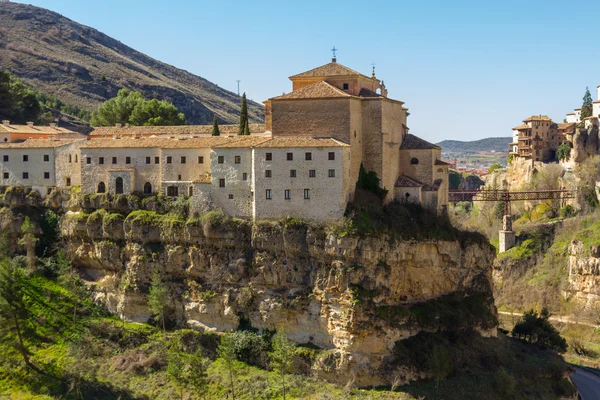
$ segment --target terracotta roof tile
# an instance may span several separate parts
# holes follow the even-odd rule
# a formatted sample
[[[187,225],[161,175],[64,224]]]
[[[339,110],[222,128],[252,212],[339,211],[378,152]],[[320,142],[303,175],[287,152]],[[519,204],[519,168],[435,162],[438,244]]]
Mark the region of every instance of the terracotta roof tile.
[[[271,139],[270,137],[264,137],[242,136],[236,136],[238,137],[229,138],[229,140],[225,142],[216,145],[212,147],[216,148],[249,148],[254,147],[262,143]]]
[[[535,115],[523,120],[523,122],[538,121],[546,121],[550,122],[553,120],[549,117],[544,115],[539,115],[535,116]]]
[[[377,93],[365,88],[362,88],[359,93],[359,97],[371,97],[375,98],[382,97],[379,93],[378,95]]]
[[[306,148],[310,147],[313,148],[336,147],[348,147],[349,145],[341,141],[332,138],[304,137],[295,136],[293,137],[275,137],[256,146],[258,148]]]
[[[434,163],[434,165],[447,166],[451,165],[451,164],[441,160],[437,159],[436,160]]]
[[[336,62],[332,62],[316,68],[294,75],[289,77],[290,79],[310,77],[321,77],[344,76],[366,76],[345,66]]]
[[[404,175],[400,175],[397,179],[394,186],[397,187],[422,187],[425,185],[424,184],[414,179]]]
[[[179,139],[165,138],[143,138],[137,139],[131,138],[109,139],[100,139],[102,138],[88,140],[82,149],[90,148],[161,148],[165,149],[174,148],[209,148],[231,140],[231,138],[223,137],[218,137],[208,136],[209,137]]]
[[[297,90],[271,99],[269,100],[294,99],[321,98],[338,98],[355,97],[324,81],[319,81],[319,82],[309,85]]]
[[[575,123],[558,123],[557,126],[557,128],[562,130],[563,129],[568,129],[573,128],[575,127]]]
[[[439,149],[440,147],[436,145],[426,141],[416,136],[411,134],[407,134],[404,139],[399,149]]]
[[[531,127],[530,126],[526,124],[521,124],[523,125],[520,125],[511,129],[515,130],[520,130],[531,129]]]
[[[76,142],[80,142],[85,143],[86,139],[29,139],[25,141],[17,143],[8,143],[0,144],[0,150],[8,148],[11,149],[17,149],[40,148],[55,148],[70,144]]]
[[[114,135],[121,136],[129,136],[133,135],[146,136],[155,136],[202,135],[210,135],[212,132],[212,125],[182,125],[180,126],[144,126],[114,127],[97,127],[89,136],[94,137],[102,136],[111,137]],[[230,134],[238,134],[239,125],[229,124],[231,125],[219,125],[221,135]],[[250,133],[261,133],[265,132],[265,124],[249,124]]]
[[[44,134],[51,135],[66,134],[77,133],[72,131],[65,128],[60,127],[42,126],[36,126],[9,124],[8,125],[0,124],[0,133],[8,133],[31,134]]]

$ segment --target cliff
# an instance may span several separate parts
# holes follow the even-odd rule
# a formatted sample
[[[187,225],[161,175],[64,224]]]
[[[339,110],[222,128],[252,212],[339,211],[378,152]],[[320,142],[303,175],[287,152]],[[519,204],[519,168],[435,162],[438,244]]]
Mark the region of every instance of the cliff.
[[[332,381],[345,383],[350,375],[358,386],[390,384],[399,377],[393,351],[397,343],[421,332],[457,331],[474,329],[486,336],[495,336],[496,316],[491,287],[491,267],[494,256],[493,250],[485,241],[469,236],[454,241],[442,240],[411,241],[384,235],[377,237],[338,237],[326,227],[311,226],[299,221],[263,221],[253,224],[245,220],[230,219],[217,211],[186,219],[169,214],[163,215],[144,210],[114,213],[117,200],[95,211],[88,202],[59,193],[45,201],[45,207],[55,208],[60,214],[60,235],[65,251],[94,290],[95,299],[126,320],[147,323],[151,315],[145,302],[154,270],[161,273],[168,282],[171,299],[170,326],[190,326],[201,331],[229,331],[242,327],[263,330],[285,329],[286,334],[296,342],[327,349],[312,365],[313,372]],[[13,190],[1,199],[5,206],[0,214],[0,228],[10,235],[18,235],[20,223],[27,214],[41,226],[43,221],[37,217],[45,208]],[[414,371],[404,371],[400,379],[407,381],[418,377]],[[131,206],[125,199],[120,203],[126,208]]]

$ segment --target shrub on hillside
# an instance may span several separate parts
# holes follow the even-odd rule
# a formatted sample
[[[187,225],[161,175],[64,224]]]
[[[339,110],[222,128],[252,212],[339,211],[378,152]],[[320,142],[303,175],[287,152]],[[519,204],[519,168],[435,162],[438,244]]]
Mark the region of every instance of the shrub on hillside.
[[[545,307],[539,314],[533,310],[527,311],[515,325],[512,331],[512,336],[535,344],[544,349],[553,349],[560,353],[566,352],[567,348],[567,342],[554,327],[549,321],[550,313]]]

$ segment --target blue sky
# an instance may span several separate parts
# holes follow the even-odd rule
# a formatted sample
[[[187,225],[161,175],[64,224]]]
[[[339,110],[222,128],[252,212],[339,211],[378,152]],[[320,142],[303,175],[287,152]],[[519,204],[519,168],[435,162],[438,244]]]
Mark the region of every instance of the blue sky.
[[[291,86],[287,76],[330,62],[332,45],[338,48],[338,62],[370,76],[371,62],[376,62],[377,77],[385,81],[390,97],[404,101],[411,113],[408,124],[412,132],[431,141],[447,139],[470,140],[493,136],[511,136],[511,128],[532,114],[546,114],[560,122],[566,113],[581,105],[585,87],[589,86],[594,100],[600,79],[600,53],[598,49],[600,1],[580,1],[576,2],[524,0],[418,1],[285,1],[179,0],[157,1],[107,0],[26,0],[32,4],[50,9],[78,22],[95,28],[152,57],[194,73],[233,91],[237,91],[236,80],[241,79],[241,88],[250,98],[259,102],[290,90]]]

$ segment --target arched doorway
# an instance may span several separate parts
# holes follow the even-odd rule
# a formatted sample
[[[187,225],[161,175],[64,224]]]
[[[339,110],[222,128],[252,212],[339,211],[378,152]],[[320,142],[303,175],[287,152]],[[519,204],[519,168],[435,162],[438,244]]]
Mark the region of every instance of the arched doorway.
[[[106,187],[104,182],[99,182],[97,190],[97,193],[105,193],[106,191]]]
[[[152,187],[151,183],[147,182],[144,185],[144,194],[151,194],[152,192]]]
[[[116,186],[115,193],[118,194],[123,194],[123,178],[119,177],[117,177],[116,180]]]

